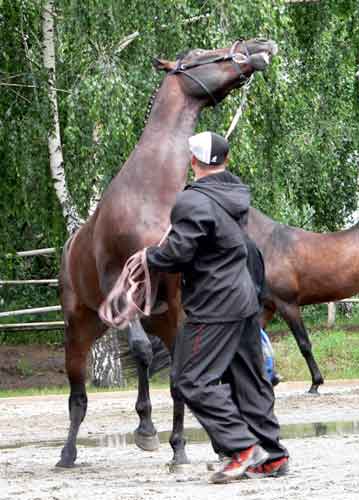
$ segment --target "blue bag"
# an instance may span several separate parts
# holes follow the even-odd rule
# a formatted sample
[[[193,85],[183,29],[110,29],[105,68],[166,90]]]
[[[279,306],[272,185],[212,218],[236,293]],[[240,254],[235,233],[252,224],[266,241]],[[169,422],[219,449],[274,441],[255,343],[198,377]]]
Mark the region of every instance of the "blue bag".
[[[265,331],[261,328],[261,340],[263,353],[265,364],[265,372],[270,382],[273,383],[274,379],[276,378],[275,374],[275,370],[274,351],[272,345],[268,336]]]

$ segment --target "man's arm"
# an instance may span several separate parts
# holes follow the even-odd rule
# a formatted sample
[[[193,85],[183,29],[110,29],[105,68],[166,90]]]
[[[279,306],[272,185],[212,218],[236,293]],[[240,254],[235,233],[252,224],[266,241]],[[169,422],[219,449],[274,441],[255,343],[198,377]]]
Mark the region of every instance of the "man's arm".
[[[162,247],[155,246],[147,248],[147,261],[150,268],[157,271],[173,273],[182,272],[188,263],[192,261],[201,239],[207,235],[210,229],[210,223],[207,211],[204,209],[203,205],[193,206],[187,203],[177,203],[172,211],[171,216],[172,227],[165,243]]]

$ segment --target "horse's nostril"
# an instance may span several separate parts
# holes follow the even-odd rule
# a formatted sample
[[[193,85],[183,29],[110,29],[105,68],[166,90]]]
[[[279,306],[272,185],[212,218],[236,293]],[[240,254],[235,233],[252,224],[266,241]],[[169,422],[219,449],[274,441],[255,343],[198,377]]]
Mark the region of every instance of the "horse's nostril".
[[[271,53],[274,57],[278,52],[278,46],[275,42],[271,42]]]
[[[265,69],[268,65],[270,61],[270,58],[267,52],[260,52],[260,53],[254,54],[248,57],[248,63],[252,65],[255,70],[259,70],[260,71]]]

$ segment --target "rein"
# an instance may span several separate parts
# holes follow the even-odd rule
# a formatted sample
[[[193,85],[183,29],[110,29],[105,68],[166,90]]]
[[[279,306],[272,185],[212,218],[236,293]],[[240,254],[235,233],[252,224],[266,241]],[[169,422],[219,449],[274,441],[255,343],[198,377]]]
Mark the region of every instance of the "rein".
[[[219,56],[209,59],[202,61],[190,63],[182,63],[182,59],[178,60],[176,67],[168,74],[182,74],[196,83],[206,92],[211,99],[215,107],[216,107],[219,103],[213,94],[203,81],[202,81],[197,77],[187,72],[188,70],[205,65],[229,61],[233,63],[240,76],[241,81],[245,82],[248,79],[245,75],[240,68],[240,63],[245,61],[249,55],[246,45],[244,44],[246,55],[236,53],[235,50],[238,44],[241,43],[241,40],[236,40],[233,44],[228,54],[223,56]],[[242,60],[238,60],[240,56]]]

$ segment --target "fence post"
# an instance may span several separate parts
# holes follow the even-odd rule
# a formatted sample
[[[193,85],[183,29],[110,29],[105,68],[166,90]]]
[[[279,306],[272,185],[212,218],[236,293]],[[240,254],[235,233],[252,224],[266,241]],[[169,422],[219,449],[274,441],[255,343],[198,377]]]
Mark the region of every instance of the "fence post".
[[[328,328],[332,328],[333,327],[335,323],[336,311],[336,307],[335,302],[329,302],[328,305],[328,317],[327,324]]]

